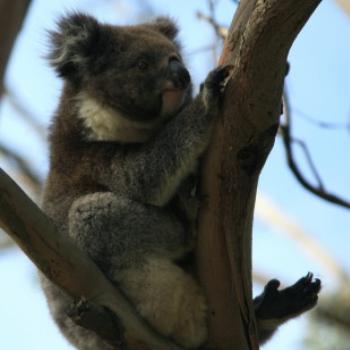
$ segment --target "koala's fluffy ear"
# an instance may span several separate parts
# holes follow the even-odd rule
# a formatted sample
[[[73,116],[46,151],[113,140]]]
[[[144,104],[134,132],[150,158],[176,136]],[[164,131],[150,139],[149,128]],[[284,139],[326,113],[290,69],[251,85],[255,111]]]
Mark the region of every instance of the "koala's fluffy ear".
[[[48,57],[50,64],[53,66],[60,76],[76,82],[90,67],[91,60],[98,55],[103,48],[103,44],[100,40],[106,36],[100,33],[105,29],[93,17],[79,13],[75,13],[59,19],[57,31],[53,31],[49,32],[52,47]]]
[[[168,17],[159,17],[155,19],[154,24],[153,24],[156,29],[157,30],[169,38],[169,39],[174,40],[176,37],[178,33],[178,28],[175,22]]]

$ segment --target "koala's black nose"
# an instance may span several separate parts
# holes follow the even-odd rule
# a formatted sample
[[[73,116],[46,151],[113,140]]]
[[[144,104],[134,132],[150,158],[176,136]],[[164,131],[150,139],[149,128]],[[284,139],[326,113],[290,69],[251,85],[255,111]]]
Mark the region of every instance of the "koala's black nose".
[[[189,73],[185,67],[180,61],[175,58],[172,58],[169,62],[169,78],[174,84],[176,88],[185,89],[189,84],[191,79]]]

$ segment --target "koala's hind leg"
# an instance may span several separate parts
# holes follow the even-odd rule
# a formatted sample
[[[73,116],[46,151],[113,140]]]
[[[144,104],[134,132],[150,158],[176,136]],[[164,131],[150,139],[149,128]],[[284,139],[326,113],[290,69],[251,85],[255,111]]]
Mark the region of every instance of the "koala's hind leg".
[[[120,285],[124,287],[126,292],[137,308],[139,312],[144,318],[148,320],[153,327],[166,336],[173,338],[176,342],[187,348],[196,348],[206,340],[207,336],[207,308],[206,301],[203,295],[200,287],[192,277],[171,261],[167,259],[156,257],[149,257],[143,266],[135,269],[128,269],[121,273],[118,277]]]
[[[268,282],[262,294],[254,299],[255,311],[258,326],[259,338],[260,343],[263,343],[271,337],[279,325],[311,309],[317,304],[318,294],[321,288],[321,281],[318,279],[313,280],[313,275],[309,272],[307,275],[299,280],[293,285],[285,289],[279,290],[280,282],[275,279]]]
[[[185,229],[181,223],[172,215],[158,207],[133,201],[109,192],[98,192],[81,197],[74,202],[69,213],[69,234],[82,250],[87,252],[91,257],[107,275],[118,270],[136,266],[142,264],[145,257],[151,254],[160,254],[174,259],[179,258],[185,253],[187,241]]]
[[[110,279],[115,281],[132,302],[143,317],[161,333],[172,338],[183,346],[191,348],[199,346],[206,338],[207,333],[206,316],[206,303],[199,286],[191,276],[173,262],[184,255],[188,251],[186,232],[181,223],[171,214],[161,208],[136,202],[110,193],[95,193],[84,196],[74,202],[69,214],[69,234],[83,250],[87,252],[90,256]]]

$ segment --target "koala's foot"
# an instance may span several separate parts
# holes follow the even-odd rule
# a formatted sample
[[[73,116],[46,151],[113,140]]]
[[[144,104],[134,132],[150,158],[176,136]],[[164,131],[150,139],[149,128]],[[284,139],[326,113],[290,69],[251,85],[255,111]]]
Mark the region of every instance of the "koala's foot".
[[[308,273],[307,275],[299,280],[293,285],[281,290],[277,290],[281,283],[275,279],[268,282],[262,294],[254,299],[255,311],[257,319],[259,331],[259,337],[262,342],[269,338],[277,327],[288,320],[297,316],[308,310],[312,309],[317,304],[318,294],[321,288],[321,281],[318,279],[313,279],[313,273]]]
[[[220,66],[211,71],[208,75],[201,87],[201,91],[203,98],[203,102],[208,109],[213,103],[220,103],[226,86],[230,78],[233,67],[232,65],[223,65],[225,66]]]
[[[125,270],[119,278],[120,284],[126,293],[135,305],[141,315],[156,329],[165,336],[173,338],[175,342],[187,348],[196,348],[206,341],[207,335],[207,305],[200,287],[192,277],[168,259],[152,257],[141,268]]]
[[[319,279],[313,280],[313,273],[308,273],[307,275],[299,280],[293,285],[282,290],[277,290],[281,283],[277,280],[270,280],[266,286],[263,293],[254,300],[256,308],[256,316],[261,319],[287,319],[292,318],[312,308],[316,305],[318,298],[318,294],[321,288],[321,283]]]

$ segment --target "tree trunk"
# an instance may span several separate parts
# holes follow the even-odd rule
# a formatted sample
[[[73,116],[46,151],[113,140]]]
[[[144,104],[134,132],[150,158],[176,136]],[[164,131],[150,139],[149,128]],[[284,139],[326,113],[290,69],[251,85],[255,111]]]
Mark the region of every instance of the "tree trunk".
[[[221,64],[233,64],[234,70],[231,79],[226,89],[224,108],[202,169],[202,194],[205,199],[200,212],[197,254],[197,260],[200,279],[206,291],[210,307],[209,317],[210,335],[208,349],[258,349],[257,336],[252,298],[252,273],[251,250],[253,213],[258,179],[262,167],[273,145],[279,122],[287,55],[292,43],[304,24],[320,2],[320,0],[241,0],[228,34],[220,61]]]

